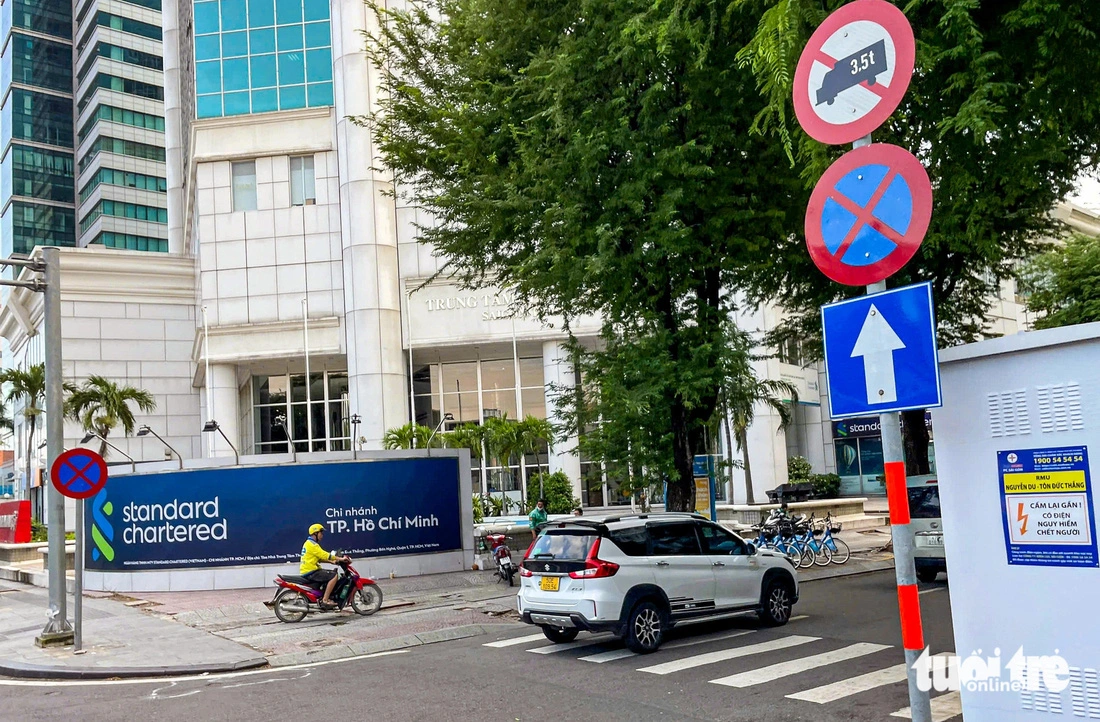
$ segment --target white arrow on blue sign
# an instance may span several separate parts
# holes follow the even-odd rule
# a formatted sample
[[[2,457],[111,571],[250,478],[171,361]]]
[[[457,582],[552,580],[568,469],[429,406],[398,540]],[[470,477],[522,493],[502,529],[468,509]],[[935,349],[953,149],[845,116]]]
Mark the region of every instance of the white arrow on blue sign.
[[[904,410],[942,406],[931,283],[922,283],[827,305],[822,307],[826,372],[829,390],[830,415],[833,419]]]

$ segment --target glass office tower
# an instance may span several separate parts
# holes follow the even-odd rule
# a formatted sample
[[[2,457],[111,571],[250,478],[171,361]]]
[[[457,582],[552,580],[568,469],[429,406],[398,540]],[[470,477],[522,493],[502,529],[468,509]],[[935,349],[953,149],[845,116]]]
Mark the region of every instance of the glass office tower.
[[[28,253],[36,245],[74,246],[76,241],[75,222],[72,42],[73,23],[69,4],[44,0],[8,0],[0,6],[0,188],[0,253],[5,257]]]

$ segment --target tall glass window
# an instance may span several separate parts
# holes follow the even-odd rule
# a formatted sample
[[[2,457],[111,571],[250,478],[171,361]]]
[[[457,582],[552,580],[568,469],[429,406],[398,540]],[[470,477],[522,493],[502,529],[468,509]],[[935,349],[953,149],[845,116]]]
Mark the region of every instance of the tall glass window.
[[[0,125],[5,146],[11,139],[31,141],[68,148],[73,146],[73,116],[71,99],[54,96],[14,87],[4,108],[4,118]]]
[[[311,205],[316,202],[314,156],[290,157],[291,205]]]
[[[331,35],[328,1],[320,0],[195,0],[194,10],[197,110],[198,118],[225,116],[333,105]]]
[[[15,254],[28,255],[36,245],[54,245],[66,247],[75,247],[75,213],[73,209],[32,203],[14,202],[5,209],[0,227],[0,252],[5,258]]]
[[[13,145],[3,162],[3,202],[14,195],[34,199],[72,203],[74,199],[73,158],[72,152],[54,151],[18,145]]]
[[[519,358],[519,381],[517,385],[515,359],[511,357],[415,366],[412,374],[416,423],[447,431],[462,423],[482,423],[486,418],[506,416],[511,419],[530,416],[546,419],[545,385],[542,358]],[[544,444],[535,453],[527,454],[522,461],[522,467],[497,465],[498,460],[484,457],[474,461],[475,494],[503,492],[518,501],[520,497],[520,484],[533,474],[549,468],[548,447]],[[454,421],[443,422],[446,413],[453,415]],[[522,409],[517,408],[517,390],[521,398]]]
[[[311,372],[307,396],[306,379],[304,374],[253,376],[254,453],[286,453],[288,449],[287,430],[292,435],[297,452],[349,450],[351,441],[350,415],[348,409],[348,384],[346,372],[328,372]]]
[[[71,39],[73,26],[72,17],[72,4],[53,0],[11,0],[0,6],[0,10],[3,14],[3,27],[6,29],[10,27],[27,29],[65,39]]]
[[[234,211],[248,211],[257,209],[257,192],[256,169],[254,160],[244,162],[237,162],[232,164],[232,198]]]
[[[11,39],[12,82],[70,93],[72,89],[72,50],[71,45],[23,35],[18,33],[13,33]]]

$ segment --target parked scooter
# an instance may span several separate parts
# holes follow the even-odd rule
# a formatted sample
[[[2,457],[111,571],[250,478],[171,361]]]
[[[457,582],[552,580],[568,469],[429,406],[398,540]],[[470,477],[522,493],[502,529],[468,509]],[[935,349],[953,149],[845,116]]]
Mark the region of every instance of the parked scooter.
[[[486,537],[490,550],[496,565],[495,576],[513,586],[514,575],[518,572],[518,565],[513,563],[510,550],[506,543],[506,536],[501,533],[490,533]]]
[[[280,621],[287,623],[299,622],[312,612],[339,612],[349,604],[358,615],[369,616],[378,611],[383,601],[383,593],[373,579],[359,575],[349,562],[338,562],[338,580],[332,592],[332,600],[336,606],[331,609],[321,607],[320,602],[323,597],[324,585],[311,582],[300,576],[279,574],[274,581],[279,588],[271,602],[266,603]]]

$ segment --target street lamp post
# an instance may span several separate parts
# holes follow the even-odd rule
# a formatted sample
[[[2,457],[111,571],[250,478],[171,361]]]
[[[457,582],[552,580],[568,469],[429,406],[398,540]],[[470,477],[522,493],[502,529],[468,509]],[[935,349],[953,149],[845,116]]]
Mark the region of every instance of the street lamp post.
[[[296,445],[289,428],[286,422],[286,418],[285,414],[280,414],[274,417],[273,427],[280,427],[282,428],[287,439],[289,448],[292,454],[292,463],[296,463],[297,459],[297,452]]]
[[[183,470],[183,460],[179,452],[161,437],[147,425],[142,425],[137,432],[136,436],[143,437],[151,434],[176,456],[179,462],[179,469]]]

